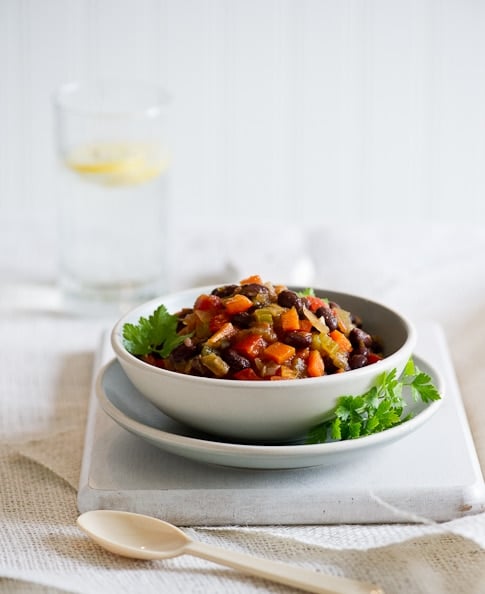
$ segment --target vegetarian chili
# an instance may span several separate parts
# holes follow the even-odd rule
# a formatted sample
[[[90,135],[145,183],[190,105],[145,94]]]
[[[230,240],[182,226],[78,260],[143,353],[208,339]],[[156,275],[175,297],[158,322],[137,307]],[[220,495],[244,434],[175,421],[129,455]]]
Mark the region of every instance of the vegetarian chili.
[[[382,350],[378,339],[365,331],[360,318],[355,313],[347,311],[334,302],[316,296],[312,290],[296,292],[285,286],[262,281],[260,275],[254,275],[236,284],[224,285],[213,289],[211,293],[198,296],[192,307],[183,309],[171,317],[175,336],[171,338],[172,349],[150,349],[144,353],[131,351],[145,362],[164,369],[190,375],[237,380],[283,380],[316,377],[344,372],[371,364],[382,358]],[[124,343],[129,350],[129,340]]]

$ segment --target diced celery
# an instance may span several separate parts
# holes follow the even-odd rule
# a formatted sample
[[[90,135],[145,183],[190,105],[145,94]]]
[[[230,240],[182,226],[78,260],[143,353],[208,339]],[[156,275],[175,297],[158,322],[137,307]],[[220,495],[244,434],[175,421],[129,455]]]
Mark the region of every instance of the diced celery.
[[[312,347],[318,350],[323,354],[328,355],[336,367],[345,369],[347,365],[347,359],[346,354],[342,351],[337,343],[328,335],[324,333],[320,333],[319,335],[315,335],[312,340]]]
[[[255,319],[258,324],[273,324],[273,316],[271,310],[268,308],[259,308],[261,309],[256,309],[253,314]]]
[[[230,368],[228,364],[219,356],[215,353],[210,353],[205,355],[201,355],[200,359],[202,364],[213,373],[218,377],[222,377],[228,374]]]
[[[281,306],[276,303],[273,303],[268,305],[265,309],[267,309],[272,313],[273,317],[279,317],[284,310],[285,312],[285,308]]]
[[[333,340],[325,333],[320,333],[319,336],[321,348],[325,351],[325,353],[332,357],[332,356],[336,354],[339,349],[338,344]]]

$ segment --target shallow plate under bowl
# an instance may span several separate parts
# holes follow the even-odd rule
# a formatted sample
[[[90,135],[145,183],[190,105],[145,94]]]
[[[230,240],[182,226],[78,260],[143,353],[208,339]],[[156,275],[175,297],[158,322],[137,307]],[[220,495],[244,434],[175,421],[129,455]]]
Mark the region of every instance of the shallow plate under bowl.
[[[369,453],[372,449],[382,447],[407,436],[425,424],[440,407],[442,400],[429,403],[414,402],[408,389],[404,390],[403,395],[408,405],[406,412],[415,415],[409,421],[380,433],[352,440],[318,444],[297,444],[267,445],[234,443],[200,433],[178,423],[165,415],[145,398],[132,384],[116,360],[112,360],[100,370],[96,383],[97,396],[103,410],[120,426],[157,447],[165,451],[201,462],[246,469],[284,469],[336,464],[348,461],[358,456]],[[443,396],[443,385],[440,375],[430,364],[415,355],[414,360],[419,369],[430,375],[434,384]]]

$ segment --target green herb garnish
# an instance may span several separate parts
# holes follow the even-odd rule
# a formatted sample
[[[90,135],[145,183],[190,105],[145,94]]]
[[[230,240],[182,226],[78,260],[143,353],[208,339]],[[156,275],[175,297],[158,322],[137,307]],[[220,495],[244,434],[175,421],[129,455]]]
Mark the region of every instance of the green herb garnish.
[[[381,374],[378,378],[375,386],[364,394],[357,396],[342,396],[337,400],[337,404],[330,418],[313,428],[307,436],[307,443],[320,443],[332,440],[336,441],[352,439],[380,432],[402,423],[410,419],[412,415],[402,416],[406,403],[402,395],[403,387],[410,387],[412,398],[417,402],[419,398],[425,403],[441,399],[441,397],[430,376],[419,370],[411,357],[399,379],[395,369]]]
[[[315,293],[313,288],[306,288],[302,290],[296,293],[300,296],[302,297],[307,296],[315,296]]]
[[[317,297],[313,288],[306,288],[296,293],[299,297]],[[329,299],[325,297],[319,297],[318,298],[327,303],[329,302]]]
[[[171,352],[187,338],[187,335],[181,336],[177,334],[178,317],[169,313],[164,305],[160,305],[148,318],[140,317],[137,324],[126,323],[123,327],[123,336],[125,348],[133,355],[138,356],[153,354],[157,354],[163,358],[169,356]]]

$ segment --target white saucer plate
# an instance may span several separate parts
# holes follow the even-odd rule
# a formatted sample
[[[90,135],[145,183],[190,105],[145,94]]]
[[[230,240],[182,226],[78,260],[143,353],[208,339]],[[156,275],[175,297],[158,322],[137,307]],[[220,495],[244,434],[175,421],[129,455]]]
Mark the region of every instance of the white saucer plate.
[[[404,438],[422,427],[439,410],[442,400],[426,403],[412,399],[409,389],[405,388],[403,395],[407,403],[406,413],[412,413],[413,417],[400,425],[376,434],[352,440],[315,444],[297,444],[267,445],[234,443],[201,433],[178,423],[163,413],[152,404],[132,385],[117,360],[112,360],[100,369],[96,382],[96,393],[102,409],[121,427],[164,451],[200,462],[245,469],[286,469],[338,464],[343,463]],[[414,355],[414,360],[419,369],[431,376],[433,382],[443,397],[443,383],[440,375],[429,363]]]

